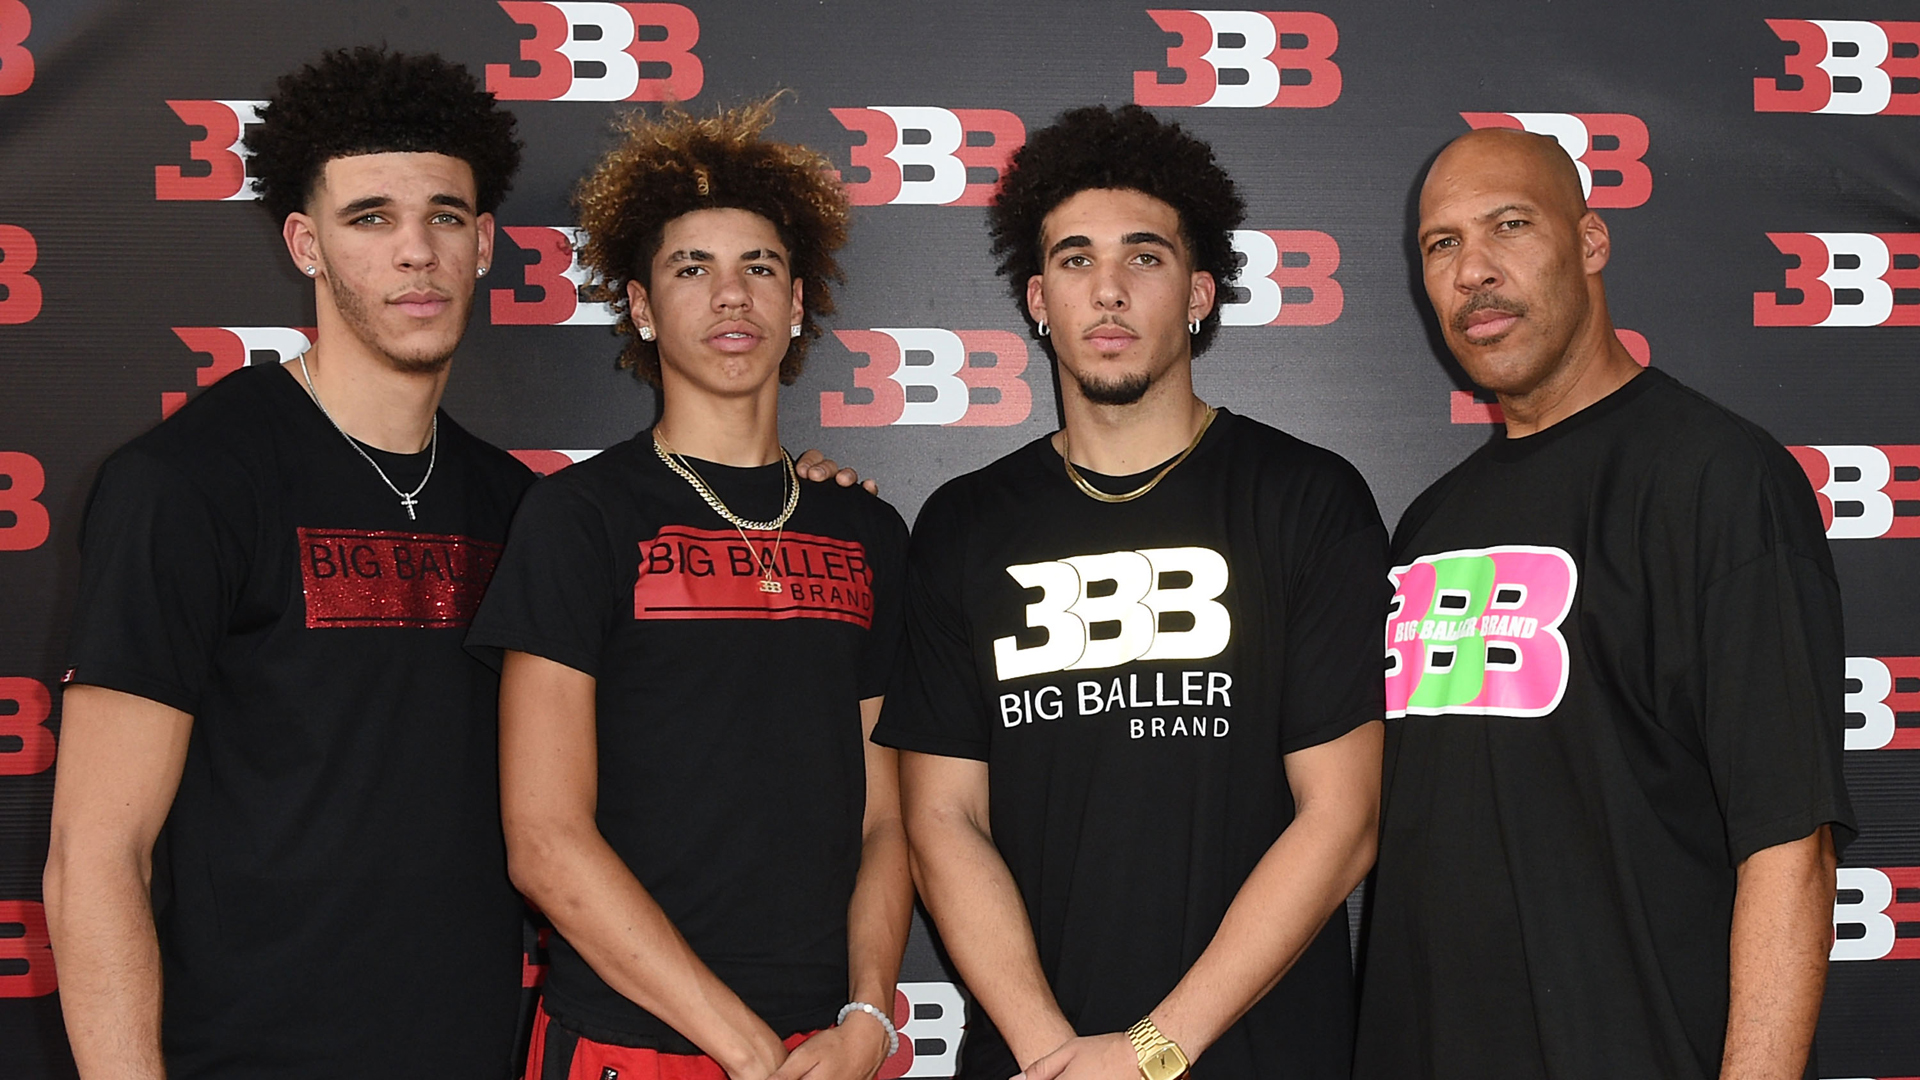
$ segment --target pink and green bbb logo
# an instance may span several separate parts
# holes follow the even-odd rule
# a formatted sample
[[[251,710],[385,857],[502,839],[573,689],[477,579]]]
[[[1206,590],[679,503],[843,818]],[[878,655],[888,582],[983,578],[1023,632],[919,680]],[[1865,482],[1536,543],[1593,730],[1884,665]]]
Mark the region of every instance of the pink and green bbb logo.
[[[1569,648],[1558,628],[1570,610],[1579,576],[1570,554],[1555,547],[1515,546],[1453,551],[1422,557],[1389,573],[1394,588],[1386,631],[1386,716],[1391,717],[1453,713],[1524,717],[1544,716],[1556,709],[1567,687]]]

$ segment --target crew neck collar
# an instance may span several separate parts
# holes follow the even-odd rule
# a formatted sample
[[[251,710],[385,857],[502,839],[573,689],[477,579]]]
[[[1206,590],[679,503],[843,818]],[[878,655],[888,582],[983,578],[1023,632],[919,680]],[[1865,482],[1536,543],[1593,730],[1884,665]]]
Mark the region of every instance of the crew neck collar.
[[[1670,377],[1657,369],[1647,368],[1610,393],[1575,413],[1534,434],[1516,438],[1503,434],[1489,445],[1488,453],[1498,461],[1517,461],[1536,453],[1576,432],[1612,416],[1630,405],[1656,384],[1671,381]]]

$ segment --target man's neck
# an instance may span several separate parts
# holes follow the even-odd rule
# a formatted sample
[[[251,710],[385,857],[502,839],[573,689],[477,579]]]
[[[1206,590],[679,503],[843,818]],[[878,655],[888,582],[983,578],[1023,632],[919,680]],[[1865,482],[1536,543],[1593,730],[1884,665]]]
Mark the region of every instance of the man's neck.
[[[433,373],[402,372],[355,340],[342,335],[329,335],[324,325],[313,348],[305,356],[305,370],[299,358],[286,364],[291,374],[310,390],[330,419],[350,436],[373,447],[393,453],[410,454],[425,450],[432,434],[433,419],[446,386],[448,367]]]
[[[1602,332],[1583,337],[1556,372],[1524,394],[1498,394],[1508,439],[1531,436],[1584,410],[1623,387],[1643,370],[1614,335],[1610,322],[1602,321],[1597,328]]]
[[[773,463],[782,459],[778,433],[777,389],[742,397],[717,397],[685,386],[667,388],[656,432],[673,453],[736,467],[754,467]]]
[[[1052,438],[1056,451],[1069,448],[1073,465],[1101,474],[1123,476],[1145,471],[1185,451],[1205,420],[1208,406],[1193,394],[1190,371],[1186,365],[1177,365],[1153,384],[1138,402],[1123,406],[1100,405],[1083,397],[1071,376],[1062,374],[1064,429]]]

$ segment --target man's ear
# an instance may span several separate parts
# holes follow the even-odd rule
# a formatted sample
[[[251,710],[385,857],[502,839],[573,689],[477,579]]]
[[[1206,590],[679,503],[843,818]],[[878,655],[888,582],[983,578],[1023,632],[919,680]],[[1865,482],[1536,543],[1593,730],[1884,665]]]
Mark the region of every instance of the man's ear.
[[[646,288],[638,279],[630,279],[626,289],[629,306],[629,318],[636,329],[652,325],[652,317]]]
[[[1217,292],[1217,284],[1212,274],[1207,271],[1194,271],[1191,276],[1189,311],[1189,321],[1197,322],[1204,319],[1212,312]]]
[[[477,267],[483,269],[490,268],[493,262],[495,231],[495,217],[489,213],[482,213],[476,219]]]
[[[1604,220],[1594,211],[1588,210],[1579,221],[1579,234],[1584,272],[1590,275],[1600,273],[1610,260],[1611,246],[1610,233]]]
[[[1033,275],[1027,283],[1026,299],[1028,310],[1037,323],[1048,323],[1046,303],[1041,275]]]
[[[803,301],[803,279],[796,277],[792,283],[791,310],[789,320],[789,326],[800,326],[804,321],[805,313]]]
[[[315,223],[309,216],[300,211],[288,215],[283,224],[283,239],[296,268],[303,276],[314,277],[325,270]],[[309,266],[315,268],[314,274],[308,272]]]

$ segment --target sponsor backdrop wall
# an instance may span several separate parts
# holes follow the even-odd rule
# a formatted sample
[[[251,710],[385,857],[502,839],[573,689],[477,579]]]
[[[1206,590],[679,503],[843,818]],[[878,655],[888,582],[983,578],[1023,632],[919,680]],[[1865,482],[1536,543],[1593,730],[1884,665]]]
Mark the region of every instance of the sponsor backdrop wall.
[[[1145,103],[1211,141],[1246,195],[1245,268],[1215,347],[1195,365],[1201,395],[1343,453],[1366,474],[1390,522],[1431,479],[1491,436],[1499,414],[1448,361],[1421,296],[1409,235],[1417,177],[1442,143],[1472,127],[1517,126],[1556,137],[1574,157],[1615,237],[1609,290],[1627,348],[1765,426],[1794,451],[1820,495],[1847,601],[1848,777],[1863,829],[1842,870],[1820,1060],[1825,1077],[1920,1076],[1920,576],[1920,21],[1900,0],[1780,0],[1774,3],[1316,2],[1311,11],[1173,10],[1126,2],[816,0],[660,3],[300,0],[0,0],[0,1075],[38,1078],[69,1074],[39,886],[59,722],[57,685],[76,572],[75,530],[90,477],[109,451],[238,366],[290,358],[308,345],[312,295],[251,195],[238,140],[275,76],[329,47],[367,42],[442,53],[471,67],[519,115],[528,161],[499,216],[504,238],[457,360],[446,407],[472,430],[551,472],[628,436],[651,420],[654,396],[616,368],[607,310],[577,300],[567,195],[621,110],[672,97],[704,110],[792,88],[774,132],[819,148],[838,164],[858,210],[839,315],[781,408],[789,447],[820,446],[875,477],[909,519],[935,485],[1051,430],[1058,420],[1051,371],[986,257],[982,210],[1006,156],[1066,106]],[[966,1006],[919,934],[896,1003],[908,1042],[882,1075],[948,1076]]]

